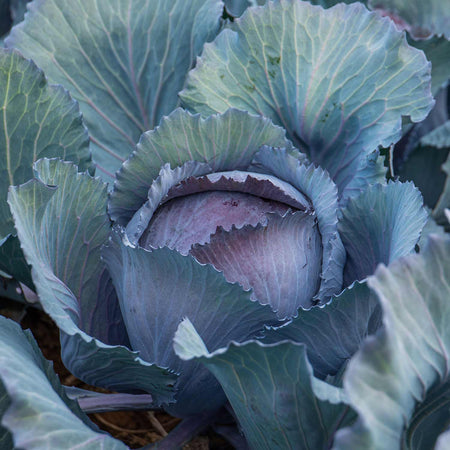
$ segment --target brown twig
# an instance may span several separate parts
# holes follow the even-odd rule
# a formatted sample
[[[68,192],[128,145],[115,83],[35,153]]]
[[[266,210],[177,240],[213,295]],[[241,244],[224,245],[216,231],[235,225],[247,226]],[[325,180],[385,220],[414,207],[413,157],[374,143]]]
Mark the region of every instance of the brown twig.
[[[147,413],[148,419],[149,417],[150,422],[157,432],[163,437],[167,436],[168,434],[167,432],[155,415],[154,411],[150,411]]]
[[[131,429],[123,428],[110,422],[104,418],[99,414],[94,414],[95,418],[106,426],[107,426],[116,431],[127,433],[136,434],[140,434],[147,433],[150,431],[147,429]]]

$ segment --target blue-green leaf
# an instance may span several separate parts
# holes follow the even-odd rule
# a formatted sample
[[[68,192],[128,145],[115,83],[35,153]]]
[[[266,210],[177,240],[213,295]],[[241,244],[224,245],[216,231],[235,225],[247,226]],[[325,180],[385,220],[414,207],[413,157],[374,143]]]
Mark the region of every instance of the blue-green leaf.
[[[29,332],[23,332],[17,323],[0,317],[0,378],[8,399],[6,412],[2,405],[2,423],[11,433],[14,438],[14,447],[26,450],[50,448],[59,449],[114,449],[120,450],[128,448],[124,444],[101,432],[97,428],[80,409],[77,403],[67,397],[52,368],[52,364],[44,359],[35,341]],[[0,447],[5,449],[13,448],[10,441],[9,447]],[[0,443],[8,445],[3,439]]]
[[[436,442],[435,450],[447,450],[450,446],[450,429],[449,431],[443,432],[439,437]]]
[[[17,48],[26,56],[32,58],[44,71],[51,82],[61,84],[78,100],[91,136],[93,156],[102,178],[111,182],[116,171],[131,152],[140,135],[144,132],[155,127],[163,115],[170,113],[178,104],[177,92],[183,87],[187,72],[200,52],[205,41],[212,39],[217,33],[224,4],[219,0],[110,0],[106,2],[99,0],[36,0],[29,5],[29,11],[24,22],[13,29],[6,45]]]
[[[305,150],[312,161],[326,169],[338,185],[341,194],[345,196],[345,189],[360,170],[366,170],[367,157],[379,146],[387,147],[401,137],[401,116],[409,116],[413,122],[424,120],[433,105],[430,89],[430,66],[423,53],[407,45],[404,36],[389,19],[383,18],[358,3],[348,5],[340,4],[328,9],[297,0],[279,0],[258,8],[251,8],[229,29],[223,30],[213,43],[205,45],[205,49],[195,68],[189,74],[186,87],[180,94],[185,105],[190,109],[205,115],[235,107],[268,117],[286,129],[288,136],[298,148]]]
[[[37,178],[21,186],[10,189],[9,201],[22,247],[28,262],[32,267],[33,280],[42,305],[61,330],[62,357],[67,367],[78,377],[91,384],[109,387],[115,390],[142,389],[152,393],[156,403],[170,400],[173,396],[172,384],[176,378],[163,370],[146,363],[126,347],[128,340],[120,312],[117,298],[104,265],[100,260],[100,248],[107,242],[110,226],[106,210],[107,196],[106,187],[100,180],[91,178],[88,174],[78,174],[75,165],[55,160],[40,160],[35,166]]]
[[[263,343],[275,343],[285,339],[305,344],[307,351],[308,358],[317,376],[324,378],[329,375],[335,375],[350,359],[360,347],[362,342],[367,336],[376,332],[380,324],[380,310],[376,297],[369,289],[366,283],[356,282],[325,305],[314,307],[308,310],[299,310],[298,316],[289,323],[278,328],[267,329]]]
[[[273,345],[264,345],[257,341],[251,341],[240,344],[232,342],[225,348],[221,348],[212,353],[208,352],[202,340],[189,320],[185,319],[179,326],[174,339],[174,348],[179,357],[185,360],[197,359],[213,373],[221,384],[236,415],[250,448],[261,450],[288,449],[326,449],[330,447],[336,429],[352,420],[353,414],[347,405],[342,390],[315,378],[306,356],[306,349],[304,345],[286,341]]]
[[[435,208],[433,212],[433,216],[439,224],[447,224],[448,227],[447,219],[445,217],[445,209],[450,208],[450,153],[445,163],[443,164],[442,169],[446,175],[446,180],[443,191]]]
[[[427,58],[432,64],[432,93],[435,97],[441,88],[446,87],[450,78],[450,59],[448,56],[450,52],[450,41],[442,37],[442,38],[433,37],[433,38],[422,41],[410,41],[413,46],[422,50],[423,50]]]
[[[426,247],[419,254],[409,255],[392,263],[388,267],[380,266],[373,277],[368,280],[369,286],[375,291],[382,306],[384,327],[379,334],[366,340],[361,349],[350,362],[344,377],[344,387],[354,408],[359,412],[359,421],[353,426],[338,433],[336,440],[336,449],[369,450],[375,449],[379,450],[403,448],[414,449],[433,448],[438,435],[448,427],[448,401],[450,394],[449,368],[450,364],[450,331],[448,324],[450,313],[450,239],[431,236]]]
[[[429,0],[425,2],[421,0],[369,0],[369,6],[373,9],[381,11],[385,15],[389,15],[402,29],[406,29],[415,39],[426,39],[432,36],[443,36],[450,40],[450,15],[447,1],[437,0]]]
[[[270,308],[250,300],[251,292],[245,291],[237,284],[228,283],[222,274],[209,265],[201,265],[190,255],[184,256],[173,250],[162,248],[151,251],[127,246],[116,236],[104,251],[104,257],[114,281],[132,346],[135,350],[139,350],[143,358],[162,367],[167,367],[180,374],[177,385],[177,404],[167,409],[176,415],[185,416],[219,408],[225,401],[224,395],[214,378],[197,363],[182,363],[175,355],[172,346],[172,339],[179,323],[185,317],[189,317],[205,337],[206,345],[213,350],[225,345],[231,340],[242,341],[253,337],[261,332],[265,324],[273,324],[278,322]]]
[[[6,273],[10,276],[23,283],[32,289],[34,289],[34,287],[31,276],[31,271],[21,249],[19,239],[15,236],[9,235],[0,246],[0,270]]]
[[[423,196],[425,204],[431,208],[435,207],[444,188],[446,179],[446,175],[441,169],[442,165],[447,159],[449,153],[449,149],[441,149],[436,147],[419,145],[409,156],[399,171],[398,174],[402,181],[411,180],[418,187]]]
[[[427,220],[427,214],[423,206],[423,201],[420,193],[412,183],[390,182],[386,185],[375,185],[369,188],[358,197],[350,200],[347,207],[343,209],[339,224],[339,231],[347,253],[347,260],[344,275],[344,281],[346,286],[355,280],[361,280],[373,273],[379,263],[389,264],[396,259],[413,251],[415,245],[419,239],[421,231]]]
[[[12,436],[7,429],[0,425],[0,448],[5,450],[13,448],[13,443]],[[7,410],[10,405],[10,400],[6,390],[2,382],[0,380],[0,417],[2,417]]]
[[[292,148],[292,144],[286,140],[284,130],[272,124],[269,119],[254,116],[242,111],[230,110],[221,115],[214,115],[204,120],[198,115],[193,115],[181,109],[177,109],[167,117],[163,118],[156,130],[143,134],[136,150],[124,164],[118,174],[109,205],[109,211],[112,219],[125,226],[134,214],[147,200],[150,187],[159,174],[162,166],[169,163],[172,169],[189,161],[196,161],[208,164],[213,171],[243,170],[247,168],[259,148],[265,144],[275,147]]]
[[[0,49],[0,217],[0,242],[10,234],[15,234],[13,222],[6,200],[9,185],[23,183],[32,177],[32,163],[42,157],[59,157],[76,162],[84,171],[90,163],[90,156],[87,131],[82,122],[77,104],[62,87],[49,86],[41,70],[37,68],[33,62],[25,59],[16,51]]]

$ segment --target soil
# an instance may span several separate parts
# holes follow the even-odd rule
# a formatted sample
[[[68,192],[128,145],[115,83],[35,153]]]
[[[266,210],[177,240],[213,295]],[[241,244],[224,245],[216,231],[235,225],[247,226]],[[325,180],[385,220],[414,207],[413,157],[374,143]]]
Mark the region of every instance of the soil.
[[[124,443],[132,449],[138,448],[160,440],[179,423],[180,419],[171,416],[163,412],[132,411],[112,412],[93,414],[89,415],[90,419],[97,424],[99,428],[107,432]],[[0,299],[0,313],[20,323],[23,329],[31,330],[45,358],[53,362],[54,368],[60,379],[62,384],[102,392],[109,392],[106,390],[87,385],[75,377],[66,369],[61,360],[60,355],[59,333],[57,328],[49,316],[43,312],[31,307],[25,308],[21,305],[7,300]],[[234,448],[220,436],[208,430],[205,434],[197,437],[183,447],[183,450],[230,450]]]

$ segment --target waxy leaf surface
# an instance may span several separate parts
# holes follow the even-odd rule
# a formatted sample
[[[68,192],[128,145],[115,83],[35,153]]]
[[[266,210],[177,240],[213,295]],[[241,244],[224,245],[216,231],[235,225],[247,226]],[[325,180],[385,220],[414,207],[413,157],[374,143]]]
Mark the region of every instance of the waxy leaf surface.
[[[292,145],[285,137],[285,132],[281,127],[275,126],[269,119],[255,116],[242,111],[230,110],[220,115],[214,115],[204,119],[199,115],[193,115],[181,109],[177,109],[167,117],[163,118],[160,124],[155,130],[145,133],[141,138],[136,150],[124,164],[118,174],[109,205],[109,212],[113,220],[125,226],[134,214],[147,200],[152,183],[158,176],[163,165],[168,163],[172,169],[192,160],[208,164],[213,171],[243,170],[248,167],[258,149],[263,145],[292,149]]]
[[[200,52],[205,41],[212,39],[218,31],[223,5],[219,0],[112,0],[106,2],[99,0],[37,0],[29,5],[29,11],[24,22],[13,29],[6,45],[17,48],[26,56],[32,58],[44,71],[51,82],[61,84],[78,100],[91,137],[93,156],[102,178],[108,181],[113,181],[115,172],[130,153],[143,132],[155,127],[163,115],[171,112],[178,104],[177,92],[182,89],[187,72]]]
[[[90,155],[87,131],[82,122],[78,105],[62,87],[49,86],[43,74],[32,61],[27,60],[15,51],[0,49],[0,209],[0,242],[10,234],[15,234],[13,222],[6,200],[9,185],[24,183],[33,176],[32,163],[41,157],[58,157],[78,163],[81,170],[85,170],[90,162]]]
[[[360,350],[350,362],[344,377],[344,386],[351,404],[359,414],[359,419],[354,426],[340,431],[335,442],[337,449],[392,449],[402,447],[412,449],[433,448],[439,433],[445,431],[448,425],[448,400],[450,392],[449,368],[450,362],[450,333],[448,325],[450,314],[450,239],[431,235],[428,244],[419,254],[409,255],[391,263],[389,267],[381,265],[373,276],[368,279],[369,285],[377,295],[383,310],[383,328],[378,334],[367,339]]]
[[[127,448],[124,444],[99,430],[80,409],[77,403],[66,396],[58,378],[53,371],[52,364],[45,360],[30,332],[23,332],[17,323],[0,317],[0,378],[3,384],[0,394],[1,399],[8,398],[8,407],[4,413],[3,402],[1,408],[3,425],[14,435],[14,448],[32,450],[46,448],[92,450],[96,449],[123,450]],[[13,448],[11,441],[9,445],[1,448]],[[0,443],[9,444],[5,441],[0,439]]]
[[[177,252],[166,247],[151,251],[127,246],[116,236],[103,253],[116,287],[133,348],[140,351],[145,360],[171,369],[180,374],[177,386],[177,403],[168,410],[181,417],[219,408],[225,401],[224,395],[214,378],[197,363],[183,363],[176,356],[172,347],[172,340],[179,323],[184,317],[189,317],[203,333],[208,347],[214,349],[224,346],[231,340],[245,340],[260,334],[265,324],[277,323],[275,315],[271,309],[251,300],[251,293],[242,289],[239,285],[228,283],[223,275],[210,265],[201,265],[191,255],[183,256]]]
[[[352,181],[362,171],[367,172],[368,156],[380,145],[386,148],[401,137],[401,116],[409,116],[414,123],[423,120],[433,105],[430,89],[430,66],[422,52],[407,45],[404,37],[390,20],[368,10],[360,3],[348,5],[340,4],[328,9],[297,0],[282,0],[268,3],[263,7],[248,9],[241,18],[235,21],[232,27],[221,32],[214,42],[206,45],[195,69],[189,73],[186,88],[180,93],[183,103],[191,110],[206,115],[233,107],[264,115],[285,128],[288,136],[298,148],[307,152],[311,160],[326,169],[338,185],[341,195],[349,185],[348,195],[353,195],[373,180],[362,177],[356,185]],[[379,167],[373,166],[373,178],[379,171]]]
[[[88,174],[77,174],[76,167],[68,163],[52,160],[40,160],[36,166],[36,179],[10,190],[9,201],[20,240],[27,260],[32,267],[33,280],[42,305],[61,330],[62,357],[65,363],[73,373],[88,383],[108,387],[115,390],[142,389],[152,393],[156,403],[169,400],[173,397],[172,387],[175,377],[163,370],[146,363],[126,347],[128,340],[115,294],[104,265],[100,259],[100,248],[107,242],[110,226],[106,211],[107,194],[106,187],[100,180],[91,178]]]
[[[306,356],[306,349],[304,345],[285,341],[275,345],[264,345],[257,341],[251,341],[241,344],[233,343],[210,354],[190,321],[187,319],[180,324],[174,339],[174,349],[181,359],[197,359],[213,373],[221,384],[233,408],[250,448],[264,450],[295,448],[300,450],[329,448],[336,428],[353,418],[353,414],[346,404],[342,390],[315,378]]]

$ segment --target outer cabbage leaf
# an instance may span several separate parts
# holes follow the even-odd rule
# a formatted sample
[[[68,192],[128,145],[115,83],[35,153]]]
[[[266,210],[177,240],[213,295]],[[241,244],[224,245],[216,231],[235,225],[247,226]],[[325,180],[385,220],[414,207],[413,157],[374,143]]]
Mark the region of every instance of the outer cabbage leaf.
[[[71,99],[67,92],[61,87],[49,86],[41,70],[37,68],[33,62],[25,59],[16,51],[0,49],[0,138],[1,144],[0,151],[0,242],[10,234],[15,234],[13,222],[6,200],[9,185],[23,183],[32,177],[32,163],[42,157],[59,157],[73,161],[80,165],[80,170],[85,170],[90,162],[88,135],[81,118],[77,103]]]
[[[224,0],[225,5],[228,13],[233,17],[237,17],[241,16],[247,7],[262,5],[266,4],[268,0]],[[328,8],[333,6],[339,3],[352,3],[356,0],[309,0],[310,3],[314,5],[319,5],[324,8]],[[367,3],[364,0],[359,3]]]
[[[445,185],[446,175],[440,168],[447,158],[450,148],[449,135],[450,131],[449,122],[448,94],[446,89],[442,89],[436,97],[436,102],[435,106],[427,118],[422,122],[412,127],[395,147],[394,162],[396,173],[402,181],[407,180],[413,181],[423,194],[426,205],[431,208],[435,207]]]
[[[191,255],[183,256],[177,252],[168,248],[157,249],[150,251],[125,245],[121,240],[115,237],[103,253],[116,287],[133,349],[139,350],[145,360],[171,369],[180,374],[177,384],[177,403],[166,408],[169,412],[182,417],[219,409],[225,401],[225,396],[214,378],[196,362],[182,363],[175,355],[172,346],[172,340],[180,320],[188,315],[203,334],[209,347],[215,349],[225,345],[231,340],[247,340],[261,333],[264,325],[278,322],[273,311],[267,306],[251,301],[251,292],[245,291],[237,284],[228,283],[222,274],[209,265],[201,265]]]
[[[145,133],[141,138],[136,150],[124,164],[118,174],[109,205],[109,212],[113,220],[125,226],[134,214],[147,200],[150,187],[159,174],[162,165],[169,163],[172,169],[193,160],[208,164],[212,171],[242,170],[247,168],[257,150],[264,144],[291,149],[292,145],[285,137],[284,129],[273,125],[269,119],[254,116],[242,111],[230,110],[221,115],[214,115],[205,119],[178,108],[167,117],[163,118],[160,124],[155,130]]]
[[[411,45],[424,51],[427,58],[432,64],[432,93],[435,97],[439,90],[447,86],[450,76],[450,59],[448,56],[450,52],[450,41],[444,38],[433,37],[433,38],[423,41],[410,41]]]
[[[433,210],[433,215],[439,224],[444,224],[448,225],[447,221],[445,217],[445,209],[450,208],[450,153],[447,160],[442,167],[443,171],[445,172],[447,177],[443,191],[441,195],[434,211]]]
[[[362,4],[340,5],[327,9],[296,0],[281,0],[276,2],[269,2],[263,7],[250,9],[229,29],[223,30],[213,43],[205,45],[205,49],[195,68],[189,74],[186,87],[180,94],[184,104],[190,109],[205,115],[235,107],[266,116],[285,128],[288,136],[298,148],[306,150],[311,160],[329,171],[344,196],[346,188],[360,171],[367,171],[368,157],[379,145],[387,147],[401,137],[401,116],[409,116],[414,123],[423,120],[433,105],[430,89],[430,66],[421,52],[407,45],[404,37],[390,20],[368,11]],[[351,185],[351,195],[368,184],[364,177],[360,177],[360,186]]]
[[[106,448],[119,450],[127,448],[124,444],[101,432],[97,428],[80,409],[77,403],[67,397],[52,368],[52,364],[45,360],[30,332],[23,332],[18,324],[0,316],[0,376],[8,399],[9,406],[2,415],[2,424],[9,429],[14,438],[14,447],[26,450],[45,448],[71,449],[76,448],[89,450]]]
[[[232,342],[226,347],[210,353],[190,321],[186,318],[179,326],[174,339],[174,348],[179,357],[185,360],[195,359],[199,361],[213,373],[221,384],[233,408],[250,448],[261,450],[294,448],[299,449],[325,449],[330,447],[336,429],[352,420],[354,415],[347,405],[342,390],[315,378],[306,356],[306,349],[304,345],[286,341],[273,345],[264,345],[257,341],[251,341],[240,344]]]
[[[5,450],[13,448],[13,442],[11,433],[7,429],[0,425],[0,448]],[[2,382],[0,380],[0,417],[2,417],[10,405],[10,400],[5,388]]]
[[[11,16],[13,22],[13,26],[21,22],[24,18],[25,14],[27,10],[27,4],[32,0],[10,0]]]
[[[436,442],[435,450],[445,450],[449,448],[450,448],[450,431],[446,431],[440,435]]]
[[[21,186],[10,189],[9,201],[20,240],[26,257],[32,268],[33,279],[42,305],[61,330],[62,357],[70,371],[88,383],[108,387],[115,390],[142,389],[152,393],[156,403],[170,400],[173,395],[174,376],[145,362],[123,345],[127,344],[128,340],[116,296],[104,266],[100,260],[100,248],[107,242],[110,229],[109,219],[106,213],[107,194],[106,187],[100,180],[91,178],[88,174],[77,174],[76,167],[68,163],[52,160],[40,160],[35,166],[37,178]]]
[[[2,271],[10,277],[12,277],[16,280],[19,280],[27,286],[34,290],[34,285],[32,281],[30,267],[27,263],[22,251],[19,240],[16,236],[9,235],[5,240],[0,247],[0,271]]]
[[[384,14],[392,18],[402,29],[406,29],[415,39],[427,39],[434,35],[443,36],[450,40],[450,14],[447,1],[437,0],[429,0],[425,2],[420,0],[369,0],[369,6],[373,9],[379,10]]]
[[[177,93],[183,86],[186,74],[205,42],[213,38],[218,30],[223,6],[221,0],[111,0],[106,2],[99,0],[36,0],[29,5],[29,11],[24,22],[13,29],[6,45],[18,48],[25,56],[30,57],[43,69],[51,82],[61,84],[67,88],[78,101],[91,136],[93,156],[102,177],[111,182],[115,172],[132,150],[140,135],[155,126],[163,116],[174,109],[178,102]]]
[[[408,158],[402,166],[398,174],[402,181],[409,180],[413,181],[415,185],[419,188],[423,196],[425,204],[431,208],[435,207],[442,193],[446,179],[446,174],[440,169],[448,157],[449,149],[440,149],[435,147],[419,145]]]
[[[355,280],[361,280],[373,273],[380,263],[389,264],[396,259],[408,254],[413,251],[427,219],[427,211],[422,207],[423,199],[418,189],[411,183],[390,182],[386,185],[375,185],[370,187],[358,197],[350,200],[347,207],[343,209],[338,228],[347,253],[347,259],[344,274],[344,284],[348,285]]]
[[[449,363],[450,343],[450,331],[448,325],[450,313],[450,239],[431,236],[426,247],[420,254],[410,255],[394,262],[387,268],[381,265],[368,281],[369,285],[376,293],[382,306],[384,327],[379,334],[366,340],[361,349],[349,363],[344,379],[344,386],[351,404],[359,414],[359,420],[353,427],[339,431],[335,442],[337,449],[391,449],[403,447],[410,449],[433,448],[439,433],[445,431],[448,425],[448,401],[450,394]]]
[[[264,343],[274,343],[287,340],[305,344],[308,357],[316,375],[321,378],[338,373],[360,347],[363,341],[367,336],[376,332],[381,322],[380,309],[375,295],[371,292],[366,283],[356,282],[334,298],[328,304],[314,307],[308,310],[299,310],[298,317],[281,327],[268,329],[265,333]]]

